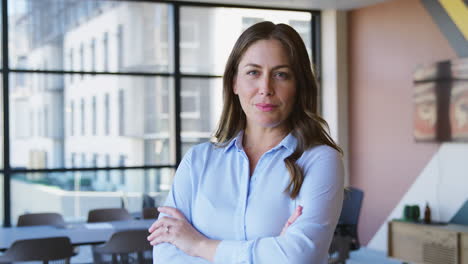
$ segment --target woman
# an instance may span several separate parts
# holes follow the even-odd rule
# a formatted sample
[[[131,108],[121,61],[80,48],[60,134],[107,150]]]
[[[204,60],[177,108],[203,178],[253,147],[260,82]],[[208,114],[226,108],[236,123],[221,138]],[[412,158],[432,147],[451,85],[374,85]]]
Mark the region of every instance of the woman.
[[[165,207],[158,208],[162,216],[151,226],[148,240],[155,246],[153,254],[155,263],[223,263],[295,263],[327,263],[328,249],[341,210],[343,195],[343,171],[340,150],[324,129],[326,122],[317,115],[317,87],[305,46],[297,32],[287,25],[261,22],[247,29],[238,39],[228,60],[224,75],[224,106],[219,126],[215,134],[216,143],[210,142],[195,146],[186,154],[178,169]]]

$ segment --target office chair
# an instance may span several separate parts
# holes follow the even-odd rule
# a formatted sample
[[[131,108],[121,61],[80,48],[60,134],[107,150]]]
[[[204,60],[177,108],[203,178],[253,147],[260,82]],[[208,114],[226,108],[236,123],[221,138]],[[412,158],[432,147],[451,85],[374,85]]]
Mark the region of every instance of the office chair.
[[[156,207],[155,204],[155,199],[150,196],[147,194],[143,194],[143,198],[142,199],[143,203],[142,204],[142,208],[151,208]]]
[[[104,208],[100,209],[96,209],[89,211],[88,216],[88,218],[87,222],[89,223],[106,222],[117,221],[128,220],[132,220],[133,218],[132,217],[125,208]]]
[[[133,218],[125,208],[102,208],[100,209],[96,209],[89,211],[87,223],[109,222],[116,221],[132,220]],[[96,251],[97,246],[92,246],[93,259],[95,263],[106,263],[106,257],[100,253]]]
[[[66,264],[70,263],[70,259],[73,255],[73,250],[72,245],[68,237],[52,237],[50,238],[33,239],[19,240],[15,241],[5,252],[4,254],[0,256],[0,263],[6,263],[28,261],[41,261],[45,264],[52,260],[63,260]]]
[[[145,228],[141,230],[129,230],[121,231],[114,233],[110,239],[103,245],[99,245],[94,248],[97,253],[106,255],[112,255],[112,263],[124,263],[126,264],[131,262],[130,254],[135,253],[137,254],[137,259],[138,263],[142,264],[146,262],[152,263],[152,259],[144,259],[143,254],[146,251],[152,250],[152,246],[146,239],[149,234]],[[108,262],[100,262],[95,263],[106,263]]]
[[[143,208],[143,212],[142,213],[143,219],[157,219],[159,215],[159,211],[154,207],[149,207],[147,208]]]
[[[58,228],[66,228],[66,223],[63,218],[61,214],[57,213],[28,213],[19,216],[17,224],[18,227],[24,226],[28,226],[47,225],[54,226]],[[73,249],[73,256],[79,255],[79,246],[75,246]]]
[[[333,257],[329,259],[329,263],[344,263],[349,257],[349,251],[360,249],[360,243],[358,235],[358,223],[363,197],[363,191],[353,187],[350,187],[345,190],[343,205],[342,209],[329,251],[329,255],[337,253],[339,257]]]
[[[20,215],[18,219],[17,226],[28,226],[45,225],[49,225],[61,228],[65,228],[66,224],[61,214],[55,213],[28,213],[26,214]]]

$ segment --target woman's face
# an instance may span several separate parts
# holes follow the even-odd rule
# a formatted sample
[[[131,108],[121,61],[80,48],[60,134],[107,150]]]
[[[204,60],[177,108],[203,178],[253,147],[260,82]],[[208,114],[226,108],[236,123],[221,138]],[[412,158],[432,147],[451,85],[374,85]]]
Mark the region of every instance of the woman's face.
[[[243,55],[238,66],[237,74],[234,81],[234,93],[238,95],[243,110],[247,118],[247,126],[260,126],[266,128],[285,128],[285,122],[292,111],[296,93],[296,84],[293,72],[286,51],[279,40],[259,40],[251,45]]]

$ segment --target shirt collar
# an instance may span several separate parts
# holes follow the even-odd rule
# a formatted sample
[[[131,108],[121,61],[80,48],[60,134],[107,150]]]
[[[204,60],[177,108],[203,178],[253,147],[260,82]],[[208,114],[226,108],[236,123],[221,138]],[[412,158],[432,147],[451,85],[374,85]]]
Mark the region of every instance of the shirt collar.
[[[270,151],[274,151],[279,149],[283,147],[287,149],[291,154],[295,151],[297,144],[297,139],[291,134],[293,133],[289,133],[279,144],[270,150]],[[231,140],[226,146],[224,150],[224,152],[228,151],[232,146],[235,146],[239,152],[240,151],[244,149],[242,145],[244,132],[245,131],[241,130],[234,139]]]
[[[235,145],[238,151],[244,150],[242,144],[244,131],[242,130],[241,130],[234,139],[231,140],[226,146],[224,150],[224,152],[228,151],[231,147]]]
[[[289,151],[291,153],[293,153],[295,151],[297,144],[297,139],[293,136],[291,132],[277,145],[271,151],[277,150],[283,147]]]

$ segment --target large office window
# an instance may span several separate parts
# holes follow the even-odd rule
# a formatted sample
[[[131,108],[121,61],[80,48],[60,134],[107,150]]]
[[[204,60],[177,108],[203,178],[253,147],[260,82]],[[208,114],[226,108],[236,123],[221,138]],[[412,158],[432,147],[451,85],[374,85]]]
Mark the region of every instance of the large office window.
[[[0,155],[8,155],[8,169],[2,169],[12,192],[5,202],[12,205],[6,214],[6,223],[15,222],[17,216],[23,212],[48,211],[47,204],[59,204],[64,207],[52,209],[62,212],[67,219],[83,219],[90,208],[112,206],[111,200],[123,193],[132,200],[129,205],[137,205],[142,193],[148,193],[162,201],[170,187],[175,169],[186,151],[195,144],[209,140],[216,127],[222,107],[222,72],[230,50],[241,32],[254,23],[265,20],[290,24],[297,29],[310,49],[314,51],[312,40],[319,41],[312,29],[317,12],[308,10],[271,10],[259,8],[228,7],[212,4],[198,6],[194,3],[152,1],[66,0],[6,0],[8,4],[8,40],[9,68],[1,71],[9,76],[9,86],[1,89],[9,92],[9,108],[4,109],[10,118],[4,129],[9,127],[9,135],[1,143],[9,143],[9,152]],[[34,193],[43,206],[33,207],[18,196],[23,192]],[[57,189],[64,191],[64,196],[53,195]],[[134,212],[140,208],[128,208]]]

